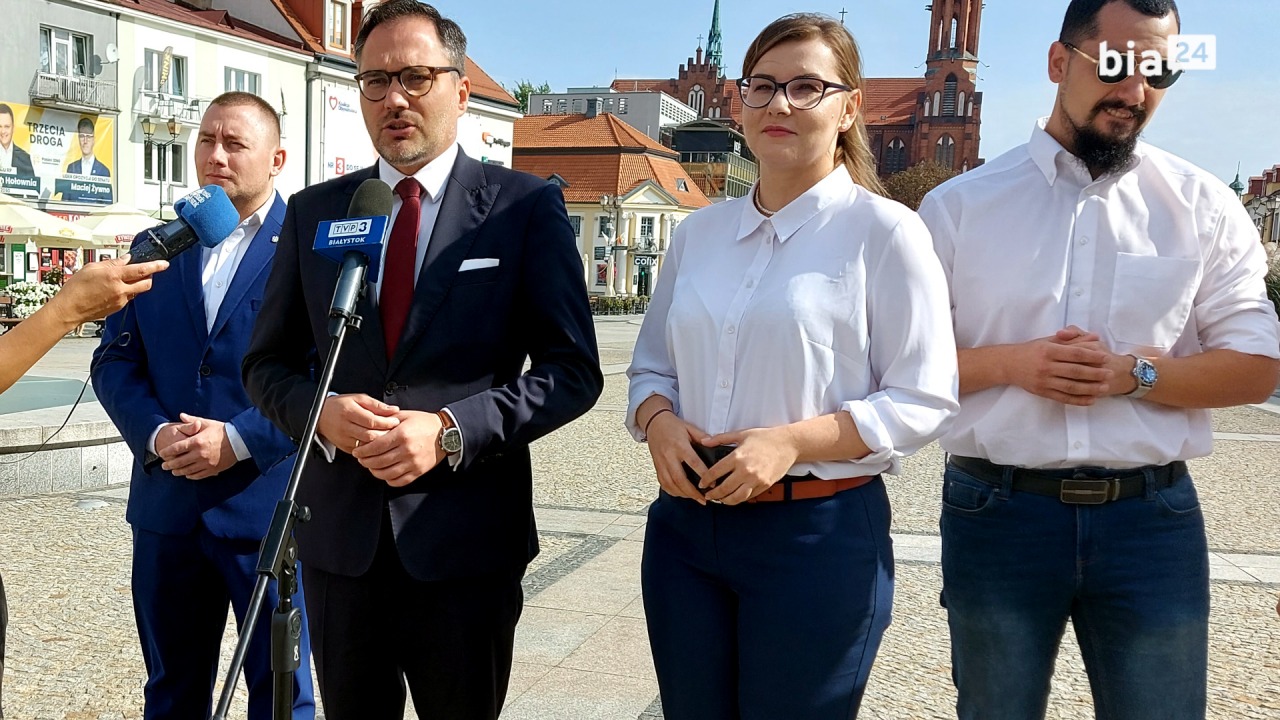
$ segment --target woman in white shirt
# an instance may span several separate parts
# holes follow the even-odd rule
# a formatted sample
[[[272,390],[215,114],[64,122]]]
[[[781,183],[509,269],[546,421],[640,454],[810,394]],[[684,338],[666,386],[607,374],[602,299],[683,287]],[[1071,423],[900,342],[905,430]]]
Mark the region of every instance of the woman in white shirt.
[[[775,21],[750,45],[740,83],[745,138],[760,163],[760,179],[750,195],[701,210],[679,224],[636,345],[630,376],[628,428],[638,440],[647,440],[662,491],[649,512],[642,569],[645,608],[665,716],[670,720],[773,719],[844,720],[856,714],[878,644],[890,620],[893,576],[889,504],[880,473],[896,470],[899,459],[935,439],[958,408],[956,358],[945,280],[923,223],[909,209],[883,198],[860,114],[862,82],[857,46],[842,24],[821,15],[791,15]],[[703,463],[694,447],[735,448],[719,462]]]

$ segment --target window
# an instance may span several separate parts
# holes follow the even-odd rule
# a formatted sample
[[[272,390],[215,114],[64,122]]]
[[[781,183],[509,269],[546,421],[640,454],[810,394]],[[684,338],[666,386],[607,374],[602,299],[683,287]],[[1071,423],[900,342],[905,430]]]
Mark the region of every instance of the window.
[[[957,77],[953,74],[949,74],[945,81],[941,112],[941,116],[953,117],[957,115]]]
[[[721,109],[718,107],[712,107],[708,115],[712,118],[721,118]]]
[[[941,116],[942,98],[941,93],[935,90],[933,97],[932,109],[934,116]]]
[[[345,51],[349,49],[349,31],[351,23],[350,0],[328,0],[328,19],[329,31],[327,35],[327,43],[329,47]]]
[[[883,163],[883,174],[887,175],[891,175],[906,169],[907,163],[907,154],[905,144],[901,139],[895,138],[889,144],[885,151]]]
[[[704,107],[705,93],[700,85],[695,85],[690,91],[688,97],[688,103],[698,114],[702,112]]]
[[[144,179],[153,182],[168,182],[178,185],[185,185],[185,145],[181,143],[175,143],[165,146],[150,142],[146,142],[144,148]]]
[[[225,91],[240,91],[260,95],[261,78],[259,74],[228,67],[225,70]]]
[[[654,237],[655,218],[651,217],[642,217],[640,220],[640,237]]]
[[[74,75],[85,76],[90,75],[92,52],[92,40],[89,36],[73,33],[62,28],[40,27],[40,54],[41,72],[66,77]]]
[[[617,107],[618,109],[617,114],[622,115],[627,114],[628,110],[627,108],[628,102],[627,98],[623,97],[618,99]]]
[[[677,178],[676,181],[677,190],[687,192],[688,190],[688,184],[684,178]]]
[[[951,26],[951,38],[950,36],[951,43],[950,47],[953,49],[958,49],[959,35],[958,18],[953,18]]]
[[[186,84],[186,58],[178,56],[170,56],[170,63],[167,74],[164,67],[166,54],[159,51],[148,49],[145,53],[145,63],[144,90],[152,92],[157,92],[177,96],[185,96]]]
[[[586,101],[583,99],[574,99],[572,102],[572,113],[577,114],[586,112]]]
[[[568,218],[575,238],[579,238],[581,235],[582,217],[577,215],[570,215]]]
[[[545,98],[542,102],[542,110],[543,114],[551,114],[553,105],[551,98]]]
[[[597,215],[597,237],[607,237],[611,234],[612,220],[608,215]],[[611,232],[606,232],[607,229]]]
[[[938,140],[935,150],[935,160],[939,163],[948,168],[954,168],[955,150],[955,143],[949,135],[945,135]]]
[[[559,98],[557,101],[557,114],[567,114],[567,99],[563,98]]]
[[[957,114],[962,116],[965,115],[965,111],[966,95],[962,90],[958,95],[957,110]]]

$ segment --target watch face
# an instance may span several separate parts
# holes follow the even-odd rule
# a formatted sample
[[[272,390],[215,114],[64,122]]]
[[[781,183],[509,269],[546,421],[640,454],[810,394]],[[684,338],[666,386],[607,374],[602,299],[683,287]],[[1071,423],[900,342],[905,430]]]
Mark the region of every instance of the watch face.
[[[455,453],[461,450],[461,432],[456,428],[450,428],[445,431],[441,437],[441,446],[444,451],[448,453]]]
[[[1138,364],[1136,375],[1140,383],[1147,385],[1151,385],[1155,383],[1157,379],[1157,372],[1154,366],[1148,362]]]

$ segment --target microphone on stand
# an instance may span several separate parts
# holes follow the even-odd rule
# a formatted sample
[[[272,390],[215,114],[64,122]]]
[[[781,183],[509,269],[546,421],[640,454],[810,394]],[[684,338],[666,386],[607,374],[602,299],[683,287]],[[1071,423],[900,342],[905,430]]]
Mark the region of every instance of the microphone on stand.
[[[168,260],[198,243],[205,247],[212,248],[219,244],[237,228],[241,221],[239,213],[231,202],[224,189],[216,185],[207,185],[192,192],[173,204],[177,219],[143,232],[143,237],[137,241],[130,251],[129,265],[163,259]]]
[[[371,178],[363,182],[357,189],[349,207],[346,219],[320,222],[312,250],[341,265],[330,311],[330,336],[336,337],[337,329],[348,322],[359,328],[359,317],[354,315],[356,304],[368,282],[377,282],[379,275],[392,207],[392,193],[390,187],[380,180]]]

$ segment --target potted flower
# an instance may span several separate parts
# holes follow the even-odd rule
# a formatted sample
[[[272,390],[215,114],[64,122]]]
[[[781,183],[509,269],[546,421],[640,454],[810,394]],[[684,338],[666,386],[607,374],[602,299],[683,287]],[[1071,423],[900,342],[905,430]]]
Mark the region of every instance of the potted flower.
[[[51,284],[24,281],[11,284],[6,287],[6,291],[13,300],[13,312],[16,317],[25,319],[33,314],[59,291],[59,287]]]

